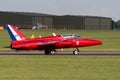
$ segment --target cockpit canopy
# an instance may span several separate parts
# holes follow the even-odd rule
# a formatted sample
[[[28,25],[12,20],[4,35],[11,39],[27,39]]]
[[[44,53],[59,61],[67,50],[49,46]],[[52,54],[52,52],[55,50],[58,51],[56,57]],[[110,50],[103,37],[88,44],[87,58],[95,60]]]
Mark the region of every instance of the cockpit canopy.
[[[60,35],[64,38],[70,38],[79,39],[80,37],[80,35],[78,34],[62,34],[64,35]]]

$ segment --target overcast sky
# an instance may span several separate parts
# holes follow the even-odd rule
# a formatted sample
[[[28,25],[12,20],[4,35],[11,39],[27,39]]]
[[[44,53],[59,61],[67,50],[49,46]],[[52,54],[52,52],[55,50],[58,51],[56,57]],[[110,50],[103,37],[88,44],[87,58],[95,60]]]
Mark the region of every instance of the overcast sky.
[[[0,0],[0,11],[13,11],[17,12],[15,11],[24,12],[34,12],[50,14],[61,15],[82,15],[97,16],[110,17],[114,20],[116,20],[116,21],[120,19],[120,0]]]

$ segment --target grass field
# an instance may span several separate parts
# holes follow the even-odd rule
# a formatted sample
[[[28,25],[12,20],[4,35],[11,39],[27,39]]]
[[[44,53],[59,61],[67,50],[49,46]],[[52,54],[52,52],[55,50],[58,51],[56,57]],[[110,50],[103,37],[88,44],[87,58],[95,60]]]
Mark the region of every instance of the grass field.
[[[26,37],[30,37],[33,33],[37,38],[40,34],[41,36],[52,35],[53,31],[54,32],[57,34],[66,34],[71,33],[69,34],[73,33],[76,34],[80,34],[82,36],[89,38],[102,40],[103,41],[103,45],[102,46],[98,46],[86,47],[80,48],[80,51],[120,51],[120,35],[119,37],[120,31],[89,31],[73,30],[20,30],[26,35],[28,36]],[[10,42],[11,41],[7,32],[6,31],[5,29],[4,31],[0,31],[0,51],[13,51],[9,48],[5,48],[8,46],[9,46]],[[71,51],[74,49],[65,49],[65,51]]]
[[[66,55],[67,56],[61,55],[32,55],[34,56],[30,55],[0,55],[0,80],[120,80],[120,75],[119,77],[120,71],[120,56],[84,56]],[[101,46],[89,47],[85,48],[80,48],[81,51],[120,51],[120,35],[119,37],[120,31],[88,31],[70,30],[66,31],[66,30],[27,30],[21,30],[23,33],[29,37],[33,34],[36,36],[42,35],[42,36],[46,35],[50,35],[53,31],[54,32],[57,34],[72,33],[81,34],[81,35],[89,38],[98,39],[103,41],[103,45]],[[14,51],[9,48],[6,47],[9,46],[10,42],[10,39],[6,31],[4,30],[5,31],[0,31],[0,51]],[[65,51],[70,51],[73,49],[68,49]]]
[[[120,80],[120,75],[119,77],[120,71],[120,56],[83,56],[43,56],[24,56],[20,55],[22,56],[0,56],[0,80]]]

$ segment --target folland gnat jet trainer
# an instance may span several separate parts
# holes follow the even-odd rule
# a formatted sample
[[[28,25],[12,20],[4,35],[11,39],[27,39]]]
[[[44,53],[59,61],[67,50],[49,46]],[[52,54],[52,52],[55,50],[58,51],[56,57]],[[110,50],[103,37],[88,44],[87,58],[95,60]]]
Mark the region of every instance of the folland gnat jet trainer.
[[[15,26],[11,25],[7,24],[9,25],[6,25],[6,28],[12,40],[11,43],[11,47],[12,49],[21,50],[44,50],[44,53],[47,54],[55,54],[56,49],[67,48],[75,48],[75,50],[73,52],[74,55],[78,54],[79,50],[78,47],[84,47],[88,46],[101,45],[102,43],[100,40],[96,40],[84,38],[77,34],[69,34],[55,35],[55,34],[51,36],[47,36],[39,38],[32,38],[34,39],[28,38],[17,29],[16,28]]]

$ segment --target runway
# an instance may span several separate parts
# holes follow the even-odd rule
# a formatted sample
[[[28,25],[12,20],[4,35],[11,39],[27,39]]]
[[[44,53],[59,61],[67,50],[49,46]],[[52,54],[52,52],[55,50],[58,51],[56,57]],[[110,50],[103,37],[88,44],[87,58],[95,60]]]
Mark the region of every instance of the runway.
[[[84,56],[120,56],[120,52],[79,52],[78,56],[79,55]],[[28,52],[26,51],[22,52],[24,51],[20,51],[18,52],[0,52],[0,55],[45,55],[44,52]],[[73,55],[73,53],[71,52],[55,52],[57,53],[53,55]]]

